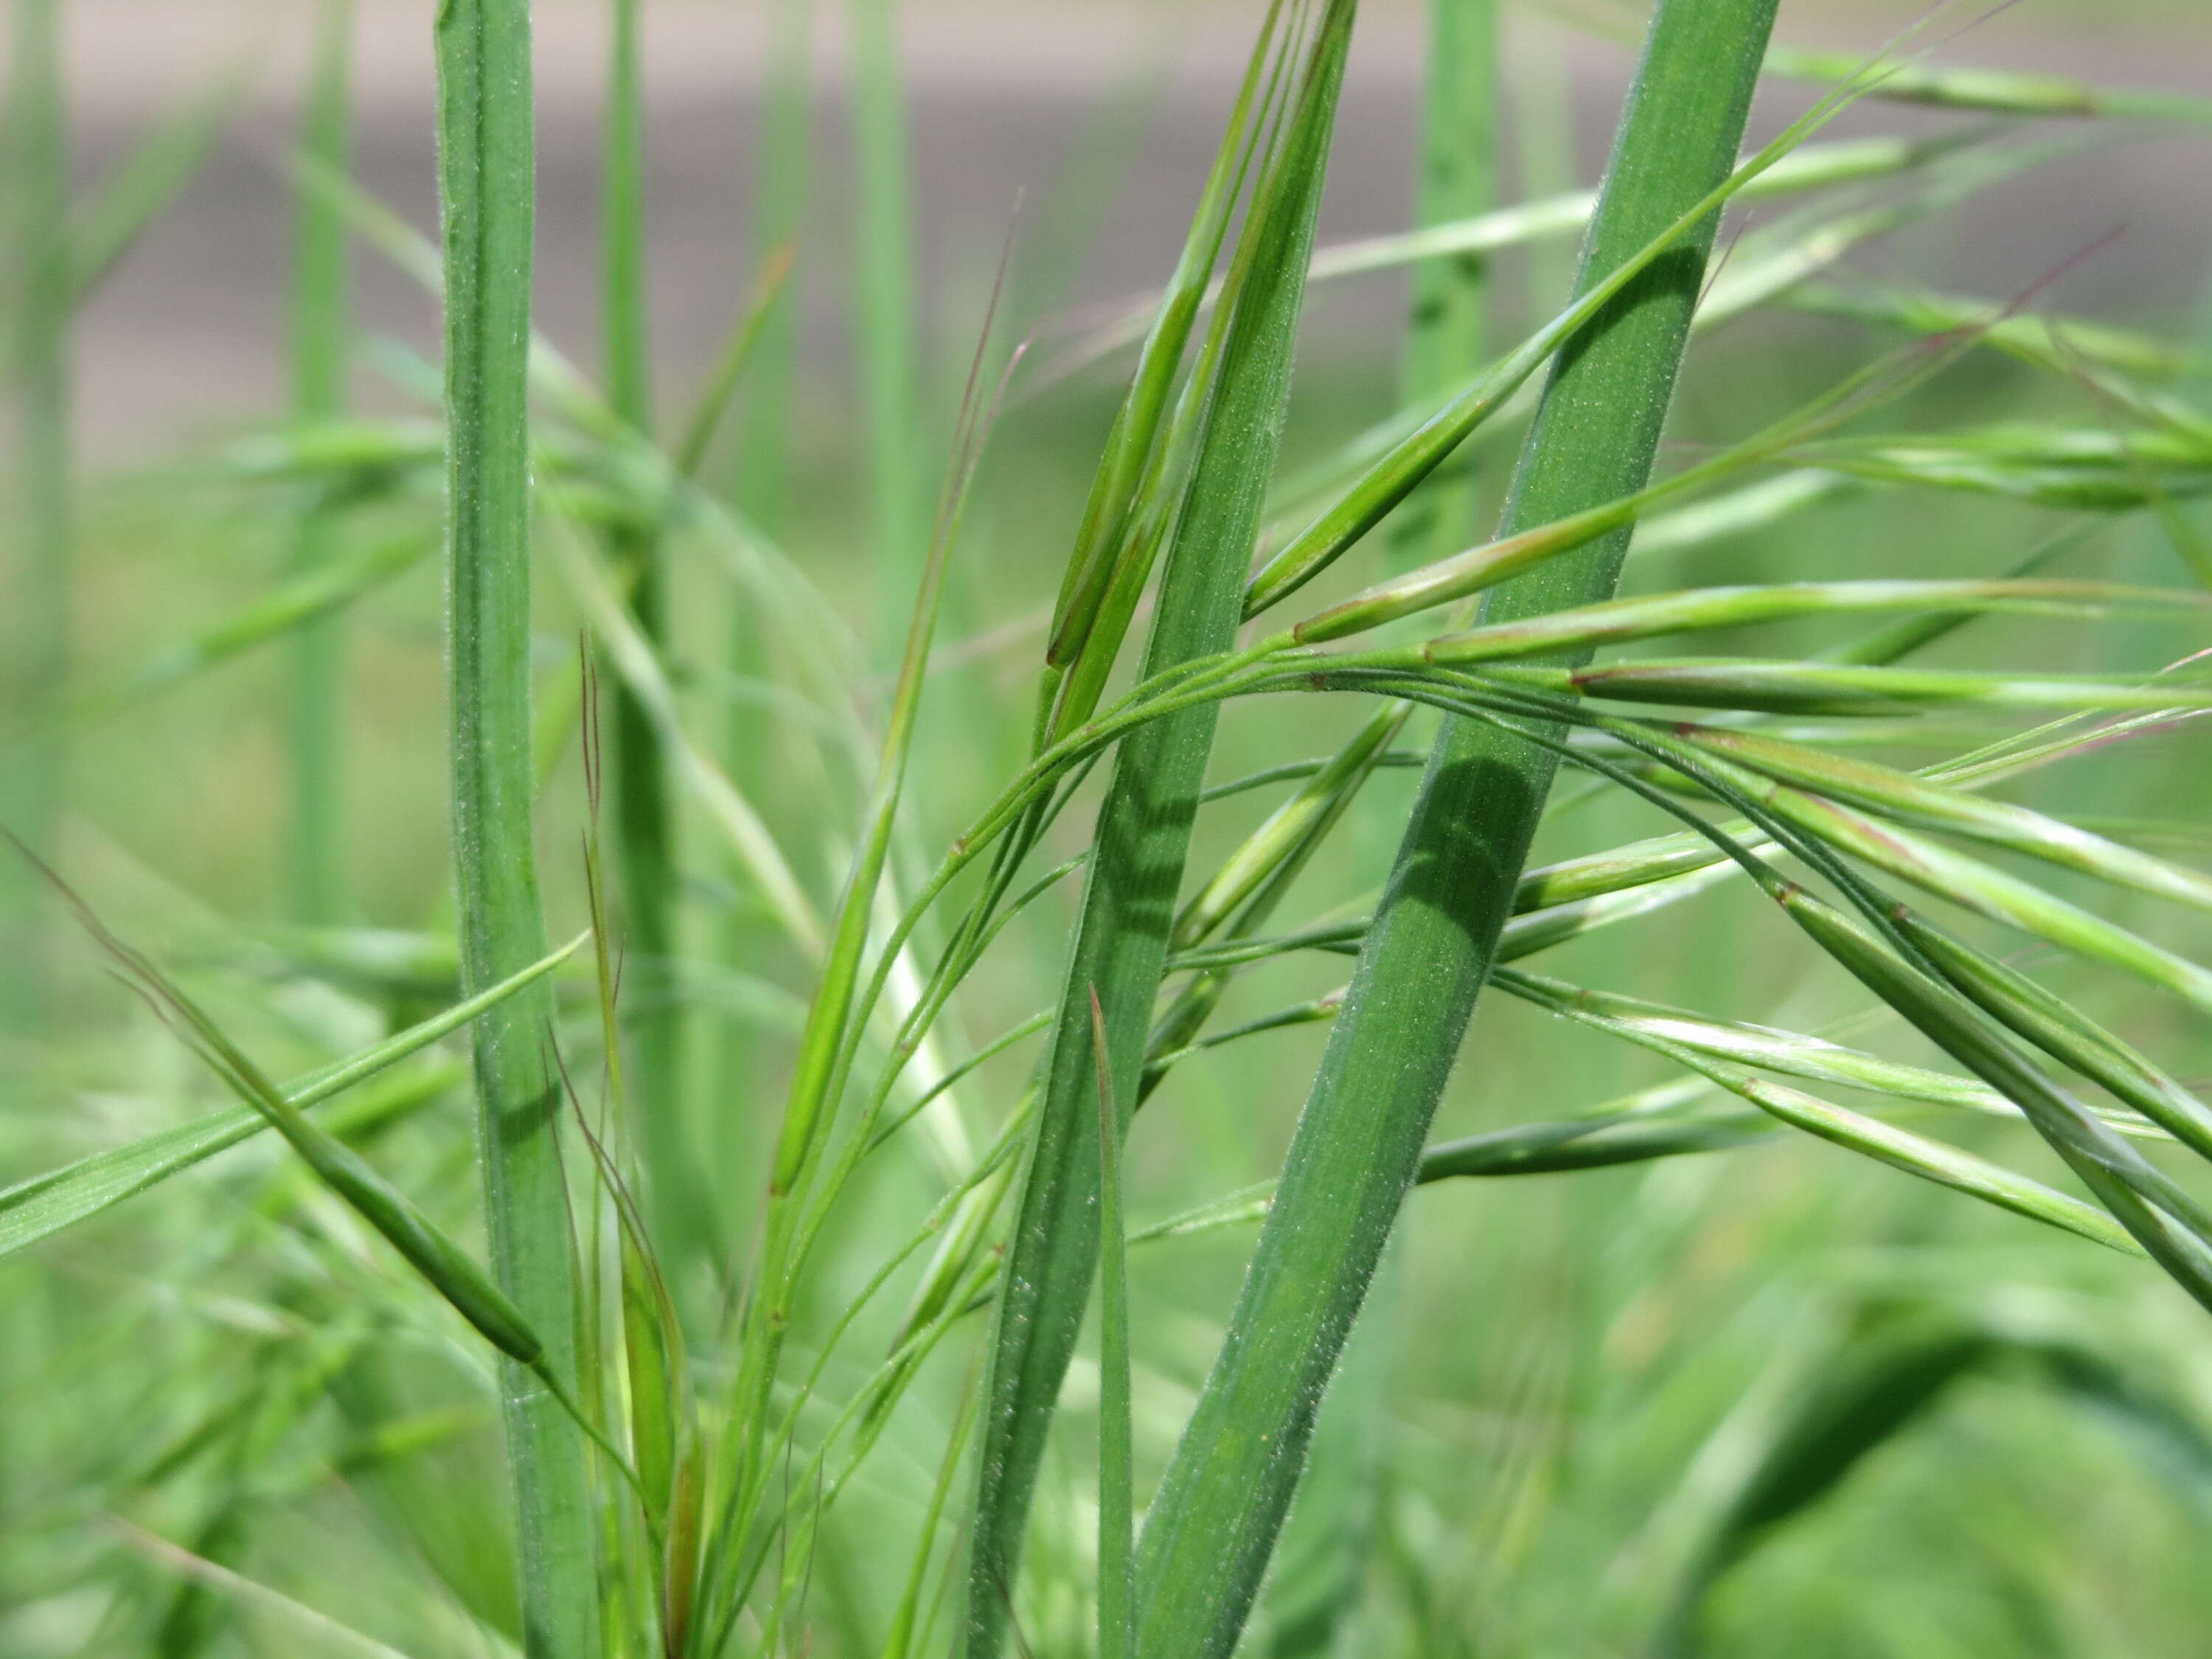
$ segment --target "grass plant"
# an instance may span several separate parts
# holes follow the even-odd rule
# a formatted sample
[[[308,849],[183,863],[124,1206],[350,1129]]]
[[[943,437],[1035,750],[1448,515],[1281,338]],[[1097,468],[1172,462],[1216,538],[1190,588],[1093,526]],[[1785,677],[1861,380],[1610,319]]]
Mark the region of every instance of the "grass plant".
[[[748,245],[718,273],[720,344],[696,368],[651,355],[672,203],[647,199],[646,5],[607,0],[595,375],[533,316],[537,109],[527,0],[448,0],[436,19],[441,240],[427,243],[356,173],[378,107],[349,67],[370,9],[315,8],[280,410],[150,467],[74,458],[68,374],[87,303],[224,142],[240,82],[198,92],[86,192],[67,191],[57,3],[21,0],[9,107],[15,592],[42,605],[4,724],[22,869],[58,896],[0,1134],[0,1303],[9,1318],[0,1650],[212,1659],[319,1651],[537,1659],[1639,1654],[2193,1654],[2212,1491],[2212,1224],[2206,867],[2203,350],[2072,284],[2107,246],[1978,293],[1953,228],[2145,137],[2199,144],[2204,107],[2184,94],[1971,68],[1948,8],[1867,57],[1771,43],[1774,0],[1658,0],[1597,189],[1574,189],[1564,106],[1511,108],[1520,20],[1492,0],[1431,0],[1405,230],[1322,242],[1324,196],[1360,91],[1355,0],[1260,0],[1152,293],[1041,318],[1024,309],[1120,234],[1097,191],[1152,166],[1136,95],[1079,126],[1077,196],[1017,223],[948,420],[931,389],[954,331],[925,295],[973,261],[914,167],[938,108],[901,76],[933,13],[850,9],[849,146],[815,148],[816,9],[778,0],[742,166],[757,191]],[[357,252],[443,306],[442,365],[383,342],[349,370]],[[1315,285],[1401,281],[1400,339],[1345,350]],[[1528,201],[1504,187],[1502,133],[1535,137]],[[447,723],[409,699],[443,632]]]

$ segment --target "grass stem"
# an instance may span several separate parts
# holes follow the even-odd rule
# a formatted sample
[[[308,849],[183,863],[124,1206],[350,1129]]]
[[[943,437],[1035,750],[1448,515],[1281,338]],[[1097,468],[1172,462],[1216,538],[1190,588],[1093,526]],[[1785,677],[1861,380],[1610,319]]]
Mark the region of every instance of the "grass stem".
[[[529,410],[526,388],[536,174],[528,0],[446,0],[436,26],[446,312],[452,804],[462,985],[471,994],[546,954],[531,818]],[[557,1143],[560,1092],[546,1052],[555,1010],[542,981],[482,1018],[473,1030],[480,1146],[491,1265],[496,1283],[546,1345],[546,1362],[558,1376],[573,1372],[575,1346],[573,1253]],[[593,1528],[583,1440],[573,1421],[530,1369],[502,1361],[501,1375],[517,1523],[524,1648],[528,1659],[586,1659],[598,1652]]]

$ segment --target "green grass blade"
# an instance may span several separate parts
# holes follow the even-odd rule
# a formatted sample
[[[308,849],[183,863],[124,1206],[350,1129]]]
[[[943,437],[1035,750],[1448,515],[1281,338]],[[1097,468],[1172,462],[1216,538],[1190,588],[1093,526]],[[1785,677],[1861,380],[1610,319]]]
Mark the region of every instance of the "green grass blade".
[[[674,690],[628,608],[623,605],[614,580],[579,536],[556,541],[563,571],[592,629],[623,684],[653,717],[678,776],[722,832],[787,936],[811,957],[825,951],[822,925],[801,885],[757,809],[684,732],[678,717]]]
[[[1580,670],[1492,670],[1490,673],[1504,683],[1625,701],[1783,714],[1859,715],[1907,713],[1931,707],[2034,708],[2074,709],[2196,709],[2212,706],[2212,688],[2186,680],[1966,671],[1937,671],[1742,659],[1673,659],[1616,662]]]
[[[445,0],[436,24],[446,307],[452,800],[464,988],[473,993],[545,954],[531,819],[528,342],[536,180],[529,10],[526,0]],[[545,1053],[554,1009],[542,982],[495,1009],[475,1028],[479,1133],[492,1273],[532,1328],[544,1336],[556,1373],[574,1369],[575,1309],[568,1206],[556,1144],[558,1091]],[[598,1652],[593,1526],[582,1437],[532,1372],[509,1363],[501,1374],[516,1515],[525,1650],[530,1659],[586,1659]]]
[[[266,1125],[264,1115],[249,1106],[216,1113],[0,1190],[0,1257],[13,1253],[94,1215],[250,1137]],[[346,1091],[464,1026],[557,967],[580,947],[581,937],[512,976],[365,1050],[286,1085],[280,1093],[294,1109],[306,1109]]]
[[[1968,336],[1881,359],[1826,390],[1790,415],[1691,468],[1615,498],[1512,532],[1377,584],[1292,625],[1289,637],[1310,642],[1334,639],[1480,592],[1610,535],[1660,504],[1776,458],[1863,412],[1905,395],[1965,351]],[[1271,605],[1325,567],[1404,486],[1407,475],[1435,463],[1437,437],[1469,417],[1483,417],[1472,398],[1487,385],[1517,386],[1541,362],[1529,354],[1546,342],[1565,343],[1569,319],[1602,309],[1599,298],[1672,245],[1662,235],[1537,335],[1376,465],[1334,506],[1271,560],[1253,581],[1248,597],[1248,615]]]
[[[1252,580],[1247,599],[1247,615],[1264,610],[1313,578],[1372,528],[1557,355],[1585,349],[1572,343],[1599,325],[1656,270],[1665,272],[1691,256],[1700,262],[1719,210],[1796,144],[1847,106],[1855,92],[1846,88],[1807,112],[1741,166],[1724,170],[1708,190],[1679,204],[1679,212],[1638,227],[1645,234],[1641,243],[1613,248],[1602,272],[1584,267],[1584,277],[1569,306],[1471,381],[1380,457],[1270,559]],[[1651,469],[1636,467],[1636,489],[1620,490],[1616,500],[1640,492]],[[1832,400],[1822,400],[1809,413],[1826,413]],[[1668,485],[1681,488],[1703,468]],[[1544,520],[1570,516],[1564,510]]]
[[[836,1109],[854,1002],[863,981],[863,956],[886,870],[915,736],[951,550],[988,422],[988,410],[977,400],[997,299],[995,289],[966,386],[958,444],[911,611],[902,661],[860,838],[848,869],[819,985],[803,1033],[770,1174],[771,1241],[775,1206],[798,1191]]]
[[[33,861],[77,913],[87,931],[113,962],[120,977],[195,1054],[286,1140],[310,1170],[389,1242],[477,1331],[510,1358],[542,1374],[547,1351],[513,1301],[437,1225],[352,1149],[302,1115],[199,1006],[151,960],[112,933],[86,903],[33,855]]]
[[[1491,210],[1494,195],[1498,26],[1495,0],[1429,0],[1429,53],[1415,215],[1418,228],[1475,217]],[[1443,397],[1480,367],[1488,276],[1480,254],[1463,252],[1455,258],[1419,264],[1410,276],[1410,323],[1401,378],[1401,397],[1411,404]],[[1472,540],[1475,502],[1472,475],[1436,477],[1413,495],[1395,515],[1391,562],[1401,567],[1444,557]]]
[[[258,1133],[267,1127],[265,1118],[248,1106],[224,1109],[21,1182],[0,1193],[0,1255],[11,1255],[88,1218]],[[432,1067],[365,1091],[360,1099],[333,1113],[327,1127],[342,1138],[351,1138],[402,1118],[465,1079],[464,1066]],[[285,1093],[293,1104],[304,1107],[328,1096],[309,1083],[291,1085]]]
[[[1491,255],[1529,244],[1540,244],[1583,231],[1596,203],[1596,192],[1587,190],[1554,193],[1444,223],[1322,246],[1316,250],[1309,282],[1325,282],[1429,261]],[[1806,145],[1786,155],[1743,187],[1746,201],[1766,201],[1840,185],[1885,179],[1928,166],[1975,140],[1947,135],[1929,141],[1884,137]],[[1156,294],[1092,331],[1058,361],[1051,372],[1056,378],[1135,341],[1156,313],[1162,296]]]
[[[1596,192],[1586,190],[1539,198],[1460,221],[1325,246],[1316,251],[1311,280],[1326,281],[1423,261],[1499,252],[1524,243],[1583,231],[1598,199]],[[1746,201],[1766,201],[1830,186],[1884,179],[1916,169],[1956,149],[1960,141],[1949,138],[1929,143],[1884,137],[1807,145],[1782,158],[1743,190]]]
[[[1706,730],[1692,740],[1777,780],[1913,826],[1949,832],[2201,909],[2212,908],[2212,878],[2022,806],[1936,784],[1856,758],[1834,756],[1787,740],[1756,733]]]
[[[1362,1612],[1383,1527],[1390,1468],[1389,1445],[1395,1423],[1388,1392],[1395,1322],[1376,1318],[1390,1289],[1387,1263],[1382,1291],[1355,1330],[1323,1403],[1297,1504],[1285,1530],[1279,1566],[1264,1593],[1263,1614],[1270,1636],[1267,1659],[1319,1659],[1356,1650]]]
[[[769,249],[782,250],[787,272],[802,270],[813,163],[812,0],[775,0],[768,9],[768,42],[755,142],[755,209],[748,231],[757,264]],[[735,452],[727,477],[732,499],[748,521],[772,538],[787,530],[792,447],[799,376],[802,284],[785,276],[758,313],[758,331],[735,425]],[[740,792],[758,793],[771,779],[777,727],[760,709],[734,702],[716,739],[723,771]],[[780,631],[772,615],[747,586],[733,586],[726,631],[727,667],[737,675],[762,678],[771,667]],[[757,1073],[759,1036],[744,1020],[724,1020],[714,1053],[714,1082],[726,1097],[736,1098]],[[760,930],[751,917],[734,910],[714,932],[716,958],[732,968],[750,968],[760,948]],[[726,1255],[748,1221],[725,1210],[720,1231]],[[697,404],[702,413],[714,406],[711,386]]]
[[[1947,981],[1929,975],[1884,947],[1856,923],[1810,894],[1783,883],[1771,895],[1817,944],[1937,1044],[2017,1104],[2038,1130],[2146,1249],[2200,1302],[2212,1306],[2212,1217],[2203,1204],[2100,1122],[2073,1097],[2010,1047]]]
[[[1880,1093],[1893,1098],[2009,1113],[2002,1097],[1983,1085],[1952,1074],[1886,1060],[1821,1037],[1770,1027],[1713,1018],[1671,1006],[1566,983],[1516,969],[1499,968],[1493,978],[1497,987],[1560,1014],[1583,1014],[1625,1036],[1645,1036],[1710,1057],[1796,1078]]]
[[[114,690],[87,698],[87,711],[95,714],[113,712],[120,704],[162,691],[200,672],[288,635],[299,635],[337,618],[348,607],[422,561],[437,544],[426,532],[415,532],[361,550],[319,559],[313,568],[292,573],[269,592],[228,618],[148,658]]]
[[[1875,823],[1830,799],[1784,785],[1770,783],[1729,766],[1723,774],[1784,819],[1871,866],[1947,901],[2159,986],[2183,999],[2200,1013],[2212,1013],[2212,971],[2004,870],[1922,838],[1892,823]]]
[[[2205,364],[2195,351],[2147,334],[2075,316],[2011,310],[1992,316],[1996,308],[1987,300],[1893,286],[1810,281],[1792,289],[1788,301],[1795,308],[1876,324],[1920,337],[1978,325],[1984,344],[2039,367],[2053,367],[2066,356],[2131,374],[2169,380],[2204,372]]]
[[[246,1577],[201,1553],[189,1550],[115,1516],[102,1517],[103,1528],[118,1535],[156,1563],[214,1592],[262,1615],[272,1623],[295,1629],[318,1651],[348,1656],[348,1659],[413,1659],[410,1656],[269,1585]]]
[[[2011,115],[2143,119],[2212,125],[2212,100],[2179,94],[2104,88],[2072,77],[1965,67],[1956,68],[1914,64],[1901,65],[1881,79],[1874,94],[1887,100]],[[1769,55],[1768,72],[1794,79],[1830,82],[1850,77],[1862,64],[1850,54],[1778,46]]]
[[[1087,1002],[1093,985],[1100,996],[1118,1098],[1134,1098],[1216,714],[1208,703],[1150,725],[1121,744],[1095,839],[1106,855],[1093,859],[1045,1068],[1042,1104],[998,1307],[969,1574],[966,1649],[969,1659],[994,1659],[1003,1639],[1019,1542],[1053,1412],[1097,1267],[1096,1141],[1086,1123],[1095,1079]],[[1144,672],[1148,675],[1227,647],[1237,626],[1242,585],[1277,453],[1308,256],[1353,7],[1334,0],[1316,33],[1294,110],[1256,194],[1235,264],[1238,273],[1182,521],[1168,557]]]
[[[2032,980],[1919,919],[1908,915],[1899,921],[1906,935],[1961,993],[1996,1019],[2053,1057],[2105,1086],[2109,1091],[2208,1159],[2212,1159],[2212,1109],[2143,1056]]]
[[[764,258],[686,418],[671,458],[678,476],[687,482],[697,477],[720,423],[759,356],[784,307],[782,301],[796,257],[796,246],[787,241],[771,249]]]
[[[674,824],[667,784],[671,764],[656,713],[623,678],[615,688],[611,750],[613,811],[629,979],[636,994],[630,1024],[646,1201],[657,1231],[672,1252],[687,1255],[703,1231],[709,1202],[680,1092],[685,1023],[683,1000],[670,994],[677,952]],[[646,258],[645,118],[640,0],[611,0],[607,98],[603,138],[600,237],[602,357],[608,407],[632,432],[648,438],[653,428]],[[670,598],[663,535],[651,519],[618,524],[610,538],[612,560],[623,576],[631,614],[646,648],[658,653],[666,644]]]
[[[1101,1278],[1101,1387],[1097,1619],[1099,1659],[1132,1659],[1133,1619],[1133,1488],[1129,1314],[1121,1161],[1124,1118],[1117,1103],[1103,1011],[1094,990],[1091,997],[1094,1057],[1097,1067],[1100,1179]]]
[[[293,815],[291,852],[292,913],[302,923],[322,926],[339,920],[344,890],[342,831],[345,817],[342,777],[344,676],[342,629],[332,606],[295,623],[292,720]],[[292,339],[292,412],[303,425],[333,421],[343,413],[349,352],[349,275],[348,228],[325,201],[303,193],[297,203],[294,244]],[[317,164],[341,175],[347,170],[350,138],[350,45],[353,0],[325,0],[318,16],[318,48],[300,149]],[[303,514],[293,548],[292,570],[309,581],[324,573],[335,556],[335,515],[329,502],[318,500]]]
[[[1585,753],[1576,758],[1709,835],[1813,942],[1921,1032],[2019,1107],[2028,1121],[2144,1249],[2200,1304],[2212,1309],[2212,1210],[2135,1148],[2009,1043],[1914,943],[1909,910],[1867,882],[1823,842],[1770,812],[1680,741],[1648,730],[1639,733],[1617,721],[1605,726],[1646,754],[1682,770],[1709,792],[1741,811],[1795,856],[1838,885],[1873,931],[1796,884],[1777,876],[1724,830],[1710,826],[1654,787]],[[1557,751],[1566,747],[1555,735],[1531,733],[1534,740]]]
[[[2142,1254],[2125,1231],[2100,1210],[1978,1157],[1791,1088],[1753,1076],[1736,1066],[1702,1057],[1694,1047],[1654,1031],[1650,1025],[1614,1020],[1580,1003],[1553,1004],[1567,1017],[1667,1055],[1784,1122],[1890,1167],[2131,1255]]]
[[[1455,665],[1548,655],[1674,634],[1784,620],[1895,610],[1957,614],[1996,613],[2080,617],[2113,610],[2186,622],[2190,610],[2203,608],[2199,597],[2170,591],[2086,581],[1962,580],[1959,581],[1870,580],[1790,583],[1698,589],[1608,601],[1540,617],[1444,635],[1425,644],[1420,653],[1428,662]]]
[[[774,1475],[772,1406],[782,1342],[791,1320],[793,1296],[820,1222],[870,1144],[865,1123],[849,1135],[825,1175],[820,1167],[834,1133],[853,1053],[878,993],[899,960],[897,941],[889,945],[872,979],[864,960],[889,862],[953,544],[993,412],[981,396],[981,379],[1004,278],[1004,256],[965,386],[955,452],[909,619],[906,642],[858,846],[854,852],[799,1042],[771,1161],[757,1279],[744,1314],[744,1358],[734,1380],[736,1434],[726,1496],[708,1547],[709,1556],[746,1547],[751,1513]],[[723,1610],[708,1617],[705,1627],[723,1632],[740,1604],[726,1599]]]
[[[2124,1230],[2103,1212],[1987,1160],[1796,1090],[1756,1079],[1741,1079],[1729,1086],[1781,1121],[1880,1163],[2130,1255],[2143,1255]]]
[[[917,283],[905,108],[897,58],[895,0],[851,0],[854,49],[854,301],[873,514],[877,583],[886,599],[881,634],[895,642],[905,625],[904,597],[915,590],[927,551],[928,526],[916,326]]]
[[[641,433],[651,430],[652,400],[646,280],[645,123],[640,0],[610,0],[608,73],[602,159],[600,237],[603,382],[607,402],[618,416]]]
[[[1656,1119],[1628,1114],[1516,1126],[1433,1146],[1424,1152],[1415,1180],[1421,1184],[1448,1179],[1565,1173],[1737,1148],[1775,1139],[1778,1133],[1771,1119],[1763,1112],[1738,1111],[1693,1118]]]
[[[1429,1122],[1511,899],[1554,763],[1549,755],[1455,721],[1443,732],[1380,916],[1305,1110],[1225,1344],[1155,1502],[1140,1544],[1139,1649],[1149,1659],[1227,1652],[1234,1646],[1295,1486],[1315,1409],[1414,1170]],[[1729,176],[1774,8],[1764,0],[1668,0],[1658,11],[1585,257],[1582,283],[1591,285]],[[1513,525],[1537,523],[1640,489],[1649,471],[1712,234],[1710,222],[1617,298],[1553,379],[1514,489]],[[1618,536],[1495,597],[1505,617],[1534,614],[1607,596],[1626,543]]]

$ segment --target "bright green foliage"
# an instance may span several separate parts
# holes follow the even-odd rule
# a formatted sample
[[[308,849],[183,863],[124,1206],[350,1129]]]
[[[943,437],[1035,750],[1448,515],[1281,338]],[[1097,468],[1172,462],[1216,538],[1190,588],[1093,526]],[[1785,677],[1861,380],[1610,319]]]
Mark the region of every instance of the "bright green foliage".
[[[25,411],[8,550],[30,602],[57,526],[79,614],[68,682],[21,690],[0,720],[12,785],[68,746],[72,785],[21,822],[161,967],[95,922],[48,933],[39,1029],[10,1028],[0,1132],[0,1650],[36,1659],[83,1653],[989,1659],[994,1654],[1862,1655],[2195,1653],[2212,1462],[2197,1377],[2212,1349],[2205,913],[2203,496],[2212,487],[2203,356],[2112,310],[2107,266],[2170,228],[1995,282],[1958,227],[2014,226],[2142,137],[2194,155],[2189,99],[1964,68],[1940,18],[1867,63],[1774,52],[1765,145],[1737,157],[1765,0],[1666,0],[1601,193],[1575,190],[1555,31],[1613,25],[1435,0],[1419,32],[1331,0],[1253,0],[1241,76],[1188,64],[1218,126],[1188,152],[1182,28],[1020,88],[1079,135],[1063,181],[1011,238],[980,342],[966,339],[972,228],[1004,220],[930,144],[993,85],[917,10],[909,100],[888,0],[774,0],[756,104],[708,52],[681,66],[717,92],[656,131],[726,132],[655,179],[750,179],[750,245],[724,249],[726,204],[642,198],[655,47],[732,27],[635,0],[589,8],[607,92],[596,258],[547,216],[560,281],[604,279],[593,370],[531,328],[532,111],[524,0],[449,0],[439,20],[444,246],[374,198],[395,83],[382,9],[301,8],[301,110],[291,389],[269,420],[149,467],[71,460],[67,374],[110,362],[100,286],[219,147],[246,82],[194,83],[69,208],[54,5],[24,0],[9,102],[9,398]],[[1428,53],[1411,228],[1314,248],[1331,149],[1364,146],[1392,40]],[[1042,319],[1025,307],[1120,235],[1126,208],[1181,189],[1194,204],[1161,293]],[[448,309],[445,371],[371,331],[345,389],[348,237]],[[1351,350],[1310,285],[1406,267],[1405,348]],[[849,94],[813,213],[815,34]],[[1917,102],[1890,134],[1820,137],[1846,106]],[[659,420],[646,344],[706,324],[720,343],[665,365]],[[591,981],[544,948],[545,911],[591,929]],[[958,419],[940,433],[930,364],[971,347]],[[1500,95],[1531,160],[1517,203],[1494,166]],[[1771,204],[1710,260],[1716,218],[1739,198]],[[1430,766],[1395,870],[1404,778]],[[1547,261],[1588,228],[1581,278]]]

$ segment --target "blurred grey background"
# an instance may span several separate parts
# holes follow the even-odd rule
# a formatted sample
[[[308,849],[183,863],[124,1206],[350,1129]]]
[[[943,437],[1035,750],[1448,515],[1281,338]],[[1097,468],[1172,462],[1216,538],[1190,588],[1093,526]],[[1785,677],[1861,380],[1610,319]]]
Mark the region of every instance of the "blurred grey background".
[[[1032,266],[1048,272],[1024,295],[1030,316],[1144,287],[1170,264],[1261,7],[1256,0],[908,0],[897,12],[929,327],[964,338],[1018,195]],[[290,194],[279,168],[305,73],[312,0],[70,0],[67,31],[76,163],[88,182],[145,132],[228,74],[248,77],[239,113],[212,163],[101,291],[81,322],[77,410],[88,459],[128,461],[251,421],[278,405]],[[769,21],[764,0],[647,0],[653,283],[664,397],[680,398],[731,315],[756,258],[749,233]],[[1996,295],[2019,290],[2100,237],[2118,235],[2065,275],[2054,304],[2170,328],[2186,322],[2212,240],[2212,182],[2191,144],[2154,140],[2089,155],[1997,191],[1927,240],[1954,268],[1917,272]],[[545,329],[587,364],[593,356],[597,130],[606,21],[604,0],[538,0],[541,138],[540,317]],[[2212,6],[2201,0],[2022,0],[1967,27],[1937,58],[2212,94]],[[1419,9],[1405,0],[1373,0],[1360,26],[1329,187],[1324,236],[1390,230],[1406,223],[1422,46]],[[434,225],[432,0],[358,0],[356,173],[366,186],[427,233]],[[823,386],[842,379],[848,110],[847,17],[836,0],[815,6],[811,50],[818,152],[809,204],[811,241],[797,279],[806,299],[809,368]],[[1584,183],[1597,173],[1632,51],[1532,7],[1511,13],[1506,46],[1508,94],[1571,110],[1572,168]],[[1778,40],[1869,51],[1918,9],[1836,0],[1784,0]],[[1357,351],[1396,325],[1399,289],[1388,276],[1350,285],[1316,308],[1310,349]],[[362,255],[359,295],[370,330],[421,350],[434,337],[434,313],[425,295],[373,255]],[[1770,130],[1809,95],[1784,84],[1764,98],[1759,120]],[[1909,126],[1936,116],[1888,108],[1845,125]],[[1508,153],[1503,195],[1529,171]],[[1875,248],[1855,263],[1878,270],[1895,249]],[[1593,0],[1585,17],[1635,20]]]

